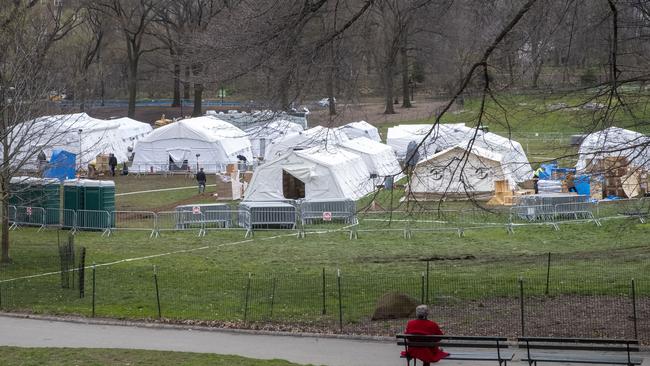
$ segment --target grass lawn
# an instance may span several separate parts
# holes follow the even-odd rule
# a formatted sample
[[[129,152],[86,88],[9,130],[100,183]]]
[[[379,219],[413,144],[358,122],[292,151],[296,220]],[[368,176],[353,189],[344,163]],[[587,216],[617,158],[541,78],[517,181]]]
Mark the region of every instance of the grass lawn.
[[[172,352],[117,349],[89,349],[67,348],[34,348],[0,347],[0,358],[4,366],[36,366],[45,365],[50,366],[85,365],[89,366],[116,365],[137,365],[141,366],[152,365],[220,366],[240,365],[245,366],[288,366],[297,364],[281,360],[262,360],[233,356],[207,354]]]

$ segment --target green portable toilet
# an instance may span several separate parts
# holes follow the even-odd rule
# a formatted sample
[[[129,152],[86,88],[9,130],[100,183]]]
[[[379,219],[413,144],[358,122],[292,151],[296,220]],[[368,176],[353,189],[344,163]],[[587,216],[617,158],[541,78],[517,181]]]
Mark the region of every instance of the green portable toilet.
[[[112,181],[102,181],[101,192],[101,209],[110,212],[115,211],[115,193],[116,195],[115,183]]]
[[[22,176],[18,176],[16,177],[12,177],[10,181],[10,191],[9,204],[16,206],[23,206],[26,201],[25,196],[27,192],[27,180],[31,179],[30,177]]]
[[[41,183],[42,179],[30,177],[24,180],[23,190],[20,194],[22,199],[22,206],[31,207],[42,207],[43,193],[43,187]]]
[[[84,200],[84,209],[94,211],[105,211],[110,212],[115,210],[115,186],[113,181],[103,181],[85,180],[83,182]],[[92,214],[93,220],[92,227],[106,228],[111,226],[111,220],[109,216],[98,214]]]
[[[64,193],[64,197],[63,208],[66,210],[71,210],[76,211],[84,208],[84,201],[83,188],[81,184],[81,180],[74,179],[64,181],[63,187]],[[66,214],[64,211],[64,226],[69,228],[73,226],[73,214]]]
[[[60,224],[61,190],[61,185],[58,179],[43,179],[41,183],[43,187],[43,195],[42,206],[46,212],[45,225],[56,225]]]

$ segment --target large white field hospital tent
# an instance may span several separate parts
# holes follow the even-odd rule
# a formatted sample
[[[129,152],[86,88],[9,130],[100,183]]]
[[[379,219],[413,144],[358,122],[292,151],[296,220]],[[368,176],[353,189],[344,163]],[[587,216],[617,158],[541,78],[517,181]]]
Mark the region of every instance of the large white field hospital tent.
[[[378,177],[383,177],[397,175],[401,172],[401,168],[391,147],[365,137],[360,137],[342,142],[339,146],[346,150],[361,156],[370,174],[374,174]]]
[[[625,158],[632,166],[650,168],[650,137],[644,135],[636,132],[616,127],[611,127],[604,130],[589,134],[584,139],[580,146],[578,161],[576,165],[577,172],[584,171],[590,166],[592,162],[608,157],[613,158]]]
[[[351,140],[358,137],[365,137],[369,139],[373,140],[377,142],[381,142],[381,138],[379,134],[378,129],[374,126],[365,121],[361,121],[357,122],[352,122],[340,127],[340,130],[344,132]]]
[[[228,123],[213,117],[205,116],[178,121],[156,129],[139,142],[135,148],[135,155],[131,169],[136,172],[179,169],[183,167],[183,162],[187,161],[189,168],[199,165],[207,172],[221,171],[226,164],[238,161],[237,155],[243,156],[247,159],[252,159],[251,145],[245,132]]]
[[[298,149],[305,149],[317,146],[330,146],[337,145],[349,139],[347,135],[338,129],[332,129],[319,126],[317,126],[310,129],[285,135],[273,141],[266,149],[265,160],[270,160],[283,155],[290,151]]]
[[[484,194],[489,195],[494,189],[494,181],[509,178],[502,164],[503,155],[476,146],[468,153],[466,146],[458,145],[457,146],[444,150],[418,163],[415,168],[409,187],[410,192],[418,196],[426,196],[427,194],[461,196],[467,194],[474,196]]]
[[[465,140],[474,133],[474,129],[466,126],[462,123],[455,124],[437,124],[434,130],[419,150],[420,157],[430,156],[438,152],[454,146]],[[413,124],[411,125],[400,125],[389,128],[387,135],[387,144],[393,148],[399,160],[404,160],[409,143],[413,141],[419,144],[433,127],[433,124]]]
[[[333,146],[327,147],[315,147],[304,150],[291,151],[260,166],[256,169],[252,179],[245,193],[245,201],[270,201],[301,198],[310,199],[348,199],[357,200],[374,190],[373,182],[361,156]]]
[[[264,157],[266,152],[266,148],[274,141],[284,136],[304,131],[302,125],[286,120],[276,120],[261,125],[257,125],[246,129],[245,132],[251,143],[252,151],[254,157]]]
[[[152,131],[152,127],[148,124],[139,122],[128,118],[122,118],[110,120],[104,120],[91,117],[85,113],[77,113],[77,114],[46,116],[19,125],[13,130],[14,134],[11,138],[24,152],[42,150],[49,159],[54,149],[62,149],[77,155],[77,162],[84,166],[94,160],[97,155],[113,153],[119,162],[128,160],[134,145]],[[28,169],[32,167],[30,162],[24,166]],[[28,140],[20,143],[21,139]]]

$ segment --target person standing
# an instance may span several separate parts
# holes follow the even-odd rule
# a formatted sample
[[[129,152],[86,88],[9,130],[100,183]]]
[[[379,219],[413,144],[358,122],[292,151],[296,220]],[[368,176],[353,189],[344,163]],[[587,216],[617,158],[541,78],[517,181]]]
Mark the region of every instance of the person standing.
[[[405,334],[418,335],[444,335],[437,323],[434,322],[427,319],[429,310],[427,305],[419,305],[416,309],[416,319],[408,321],[405,332]],[[422,361],[424,366],[428,366],[433,362],[437,362],[449,355],[448,353],[437,347],[409,347],[407,357],[418,359]]]
[[[115,170],[118,163],[116,158],[113,153],[109,154],[109,158],[108,163],[110,168],[111,174],[114,178],[115,174]]]
[[[570,173],[567,173],[565,180],[568,192],[576,192],[577,194],[577,189],[575,185],[575,177],[573,173],[569,172]]]
[[[201,167],[198,173],[197,171],[196,177],[198,184],[199,194],[201,194],[205,192],[206,182],[207,178],[205,173]]]

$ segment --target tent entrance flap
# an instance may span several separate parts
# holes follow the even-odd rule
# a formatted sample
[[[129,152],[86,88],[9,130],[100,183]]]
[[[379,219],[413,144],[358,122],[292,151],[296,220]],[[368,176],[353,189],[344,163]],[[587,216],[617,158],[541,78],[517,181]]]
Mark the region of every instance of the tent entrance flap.
[[[292,175],[285,170],[283,170],[283,196],[288,199],[296,199],[305,198],[305,183]]]

